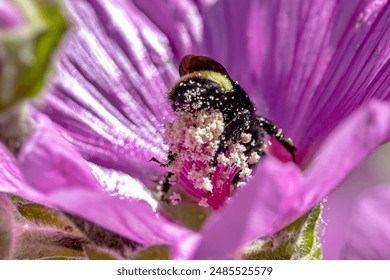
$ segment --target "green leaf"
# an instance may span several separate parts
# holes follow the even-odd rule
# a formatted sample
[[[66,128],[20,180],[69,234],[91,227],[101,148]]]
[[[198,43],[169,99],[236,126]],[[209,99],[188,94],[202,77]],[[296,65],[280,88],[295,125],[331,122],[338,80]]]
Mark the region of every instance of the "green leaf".
[[[280,259],[284,260],[297,259],[321,259],[321,246],[318,235],[318,228],[322,211],[322,205],[320,204],[314,208],[307,214],[298,219],[282,230],[273,236],[261,238],[250,245],[243,250],[242,257],[244,259],[255,259],[276,260]]]
[[[45,259],[58,257],[69,258],[76,258],[80,259],[85,258],[83,250],[83,246],[89,242],[86,239],[70,235],[54,229],[45,227],[41,227],[27,226],[19,237],[17,241],[15,256],[16,259]]]
[[[84,246],[84,252],[88,259],[93,260],[121,260],[122,258],[114,252],[111,252],[111,251],[107,249],[94,246],[90,245],[86,245],[88,246]]]
[[[35,63],[22,71],[16,90],[16,97],[23,97],[27,94],[28,98],[38,94],[44,83],[45,73],[50,61],[51,55],[61,40],[62,36],[67,28],[67,23],[59,5],[39,4],[39,11],[41,18],[45,21],[47,28],[45,32],[36,37],[35,46]]]
[[[11,194],[9,195],[8,196],[10,200],[10,201],[15,203],[16,202],[26,203],[29,202],[29,201],[21,197],[14,195]]]
[[[296,243],[296,249],[295,256],[298,258],[319,259],[321,258],[321,246],[317,231],[318,226],[320,219],[322,211],[322,205],[319,205],[313,209],[308,216],[305,222],[301,228],[300,237]]]
[[[154,245],[156,246],[151,246],[142,248],[135,252],[131,257],[132,260],[169,260],[170,258],[171,253],[170,251],[170,247],[165,245]]]
[[[0,259],[12,259],[15,242],[15,224],[12,211],[13,211],[13,205],[10,201],[8,197],[5,193],[0,193]]]
[[[35,96],[39,93],[44,84],[46,71],[50,63],[50,59],[53,52],[58,45],[67,27],[67,23],[59,5],[54,0],[50,1],[45,1],[17,0],[16,2],[25,14],[26,22],[20,27],[10,30],[0,32],[0,43],[4,48],[5,55],[2,62],[4,71],[0,72],[0,110],[10,106],[23,99]]]
[[[84,246],[85,255],[90,259],[98,260],[99,259],[126,259],[141,260],[154,259],[159,260],[166,259],[170,259],[170,247],[164,245],[144,247],[134,241],[125,238],[115,233],[101,227],[89,221],[77,216],[68,213],[66,214],[91,242],[90,244]]]
[[[38,204],[32,203],[23,203],[17,202],[16,206],[22,216],[26,219],[40,225],[45,225],[52,226],[60,230],[69,234],[82,237],[83,235],[73,223],[61,212]]]
[[[130,240],[111,231],[97,225],[93,223],[78,216],[72,214],[66,213],[66,215],[91,242],[98,247],[102,247],[116,252],[115,253],[121,256],[125,257],[129,255],[140,246],[137,242]]]

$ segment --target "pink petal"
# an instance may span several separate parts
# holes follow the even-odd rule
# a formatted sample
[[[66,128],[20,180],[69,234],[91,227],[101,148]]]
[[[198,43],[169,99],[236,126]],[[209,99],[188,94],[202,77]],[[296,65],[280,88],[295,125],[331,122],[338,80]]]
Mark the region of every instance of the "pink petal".
[[[198,259],[213,258],[224,258],[242,246],[259,237],[273,234],[308,211],[339,185],[354,168],[374,149],[390,139],[390,103],[372,102],[371,103],[357,111],[331,133],[315,157],[315,162],[308,169],[307,174],[303,175],[297,167],[291,163],[284,164],[270,157],[266,158],[255,173],[253,180],[237,194],[228,205],[227,205],[205,225],[202,239],[194,257]]]
[[[63,137],[63,131],[52,123],[45,116],[35,116],[35,126],[19,153],[18,158],[19,167],[23,170],[23,175],[26,181],[37,190],[44,194],[48,194],[56,191],[77,188],[81,187],[86,190],[96,192],[104,192],[110,195],[125,198],[136,198],[148,201],[151,206],[156,207],[157,203],[142,183],[128,175],[115,170],[107,169],[91,163],[86,162]]]
[[[359,1],[353,3],[330,1],[302,1],[298,5],[288,0],[281,3],[270,2],[270,7],[264,11],[271,22],[277,18],[276,28],[267,30],[267,49],[262,69],[267,69],[262,76],[260,88],[264,93],[270,111],[270,115],[294,140],[301,151],[315,148],[338,123],[362,104],[372,98],[389,99],[389,90],[384,81],[388,79],[390,51],[388,42],[390,38],[389,27],[390,5],[383,0],[376,3]]]
[[[297,123],[301,120],[310,120],[301,128],[301,133],[317,126],[311,133],[315,137],[325,135],[331,131],[337,124],[341,120],[347,116],[362,104],[366,103],[372,99],[379,99],[388,100],[390,96],[389,86],[388,88],[390,65],[390,47],[389,43],[390,37],[389,29],[390,3],[386,0],[376,2],[356,2],[360,4],[355,7],[349,3],[344,3],[335,11],[341,11],[336,16],[334,23],[334,30],[329,42],[327,58],[331,58],[320,82],[312,99],[304,95],[298,102],[305,98],[310,101],[305,103],[312,109],[298,114]],[[318,123],[327,124],[319,127]],[[351,17],[340,18],[350,14]]]
[[[195,52],[207,55],[215,59],[224,65],[232,78],[238,81],[249,94],[254,101],[261,101],[263,92],[259,91],[258,83],[259,73],[262,69],[260,59],[264,59],[263,54],[265,41],[261,31],[267,21],[263,12],[259,12],[256,8],[259,1],[234,1],[229,0],[225,1],[217,1],[203,10],[203,36],[198,48]],[[263,109],[261,105],[257,109]]]
[[[387,84],[389,68],[389,21],[390,5],[385,1],[348,3],[333,1],[303,1],[293,2],[286,0],[266,2],[250,1],[167,1],[162,4],[157,1],[89,1],[71,1],[70,9],[77,26],[59,58],[59,76],[50,92],[55,93],[47,97],[43,111],[69,131],[70,141],[76,145],[84,157],[98,164],[128,172],[138,163],[151,168],[147,161],[154,156],[164,160],[166,148],[162,140],[160,126],[165,117],[170,118],[172,113],[165,99],[165,93],[177,76],[175,63],[186,51],[209,55],[219,60],[227,67],[232,77],[238,80],[255,100],[259,114],[271,117],[297,144],[299,162],[304,166],[319,144],[339,122],[361,105],[373,98],[387,99],[390,95]]]
[[[100,190],[100,186],[91,171],[86,162],[72,147],[63,137],[56,132],[54,126],[51,125],[49,121],[44,118],[40,118],[35,123],[34,130],[29,138],[24,144],[18,156],[19,165],[27,181],[36,189],[42,193],[46,194],[61,189],[67,189],[79,187],[92,191],[96,191]]]
[[[22,175],[20,171],[17,166],[16,160],[14,158],[7,149],[1,142],[0,144],[0,191],[5,192],[16,192],[20,190],[24,184],[24,180]]]
[[[350,224],[352,216],[355,210],[354,207],[359,197],[366,191],[379,185],[386,184],[390,182],[389,166],[388,161],[390,154],[390,141],[377,149],[355,169],[347,179],[340,185],[338,189],[333,192],[328,196],[324,205],[324,209],[322,217],[326,226],[324,233],[321,237],[322,243],[323,259],[339,259],[344,258],[343,251],[347,232],[346,228]]]
[[[104,168],[100,166],[96,165],[92,163],[88,163],[89,167],[90,167],[92,172],[97,179],[103,190],[111,195],[120,197],[124,199],[129,198],[138,199],[146,201],[154,208],[156,208],[158,203],[147,188],[141,182],[126,174],[116,170]]]
[[[112,189],[112,182],[118,188],[117,184],[122,178],[99,178],[105,186],[101,185],[92,173],[91,169],[86,162],[71,146],[45,118],[40,118],[32,134],[22,147],[19,156],[20,169],[24,172],[25,182],[12,159],[3,160],[0,170],[4,170],[1,174],[0,178],[4,183],[11,182],[10,187],[0,190],[10,193],[22,195],[32,192],[38,194],[39,202],[43,200],[47,204],[63,210],[80,216],[114,232],[145,245],[158,244],[168,244],[174,247],[174,258],[184,258],[192,248],[191,244],[197,240],[196,234],[180,226],[174,224],[159,216],[151,204],[144,200],[124,195],[119,189]],[[101,175],[105,171],[95,168],[95,172]],[[113,171],[112,176],[119,175]],[[138,184],[133,181],[134,185]]]
[[[24,178],[18,167],[15,159],[5,147],[0,142],[0,192],[11,193],[25,198],[31,200],[42,202],[43,200],[40,194],[35,191],[28,188]]]
[[[314,160],[308,168],[306,179],[305,202],[313,206],[324,197],[336,186],[340,184],[352,170],[354,170],[363,159],[376,148],[390,139],[390,102],[383,102],[371,101],[371,102],[355,112],[336,128],[324,142],[321,148],[313,158]],[[319,186],[314,188],[310,186]]]
[[[62,190],[49,194],[46,198],[61,209],[80,216],[116,233],[145,245],[167,244],[172,246],[174,258],[185,258],[192,250],[193,245],[197,238],[197,234],[190,231],[183,227],[173,224],[157,214],[149,204],[142,200],[130,199],[122,199],[99,192],[93,192],[85,190],[80,187],[69,190]]]
[[[206,4],[197,4],[198,1],[188,0],[168,0],[164,1],[156,0],[145,1],[141,0],[132,1],[136,7],[165,35],[169,42],[169,47],[172,49],[176,62],[179,62],[182,57],[189,53],[195,52],[196,46],[202,38],[202,8],[208,5]]]
[[[382,186],[370,190],[360,197],[359,201],[355,205],[352,217],[351,225],[348,231],[347,236],[348,236],[344,250],[344,259],[368,259],[372,260],[385,259],[390,259],[390,226],[389,222],[390,206],[390,190],[389,186]]]
[[[388,99],[390,95],[388,83],[389,73],[390,41],[390,3],[386,1],[354,1],[353,3],[340,1],[291,1],[287,0],[275,1],[219,1],[205,13],[202,52],[215,58],[225,65],[233,78],[238,80],[256,102],[258,114],[265,115],[277,123],[297,143],[299,157],[315,149],[337,124],[362,104],[373,98]]]
[[[236,196],[208,221],[202,230],[203,238],[194,256],[195,259],[223,259],[234,253],[237,249],[261,236],[274,233],[280,225],[280,219],[290,220],[292,217],[297,215],[295,208],[293,215],[286,216],[286,208],[292,208],[294,202],[300,198],[297,195],[296,187],[302,185],[303,178],[298,168],[291,163],[284,164],[270,157],[264,160],[264,161],[254,174],[254,179],[247,185],[237,192]]]
[[[69,1],[70,12],[75,22],[75,26],[58,56],[57,66],[59,74],[49,89],[44,101],[39,105],[39,109],[46,114],[55,122],[67,130],[68,139],[81,153],[87,159],[97,164],[110,168],[115,168],[125,172],[131,172],[134,168],[155,170],[155,173],[161,172],[157,163],[148,163],[152,156],[164,160],[167,148],[163,141],[162,132],[162,123],[172,117],[172,111],[166,100],[166,91],[177,77],[177,72],[172,60],[173,56],[169,49],[165,47],[168,43],[164,35],[140,12],[128,1],[121,0],[111,1]]]

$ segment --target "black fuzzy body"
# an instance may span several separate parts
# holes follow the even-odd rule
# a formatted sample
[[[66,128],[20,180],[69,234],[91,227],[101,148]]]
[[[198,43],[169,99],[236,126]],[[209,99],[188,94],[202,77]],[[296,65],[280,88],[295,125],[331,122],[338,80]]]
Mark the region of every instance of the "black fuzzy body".
[[[226,152],[226,144],[230,141],[233,143],[240,141],[243,133],[251,135],[252,139],[247,143],[241,143],[247,148],[245,153],[248,157],[253,152],[257,152],[260,156],[264,155],[264,142],[265,130],[263,129],[259,120],[255,114],[255,108],[247,93],[235,82],[227,77],[231,85],[231,89],[228,91],[222,87],[219,83],[202,77],[193,77],[189,79],[179,81],[173,89],[169,97],[175,112],[184,112],[195,113],[201,110],[218,110],[222,113],[225,124],[224,130],[221,136],[221,141],[218,149],[216,153],[215,158],[221,153]]]

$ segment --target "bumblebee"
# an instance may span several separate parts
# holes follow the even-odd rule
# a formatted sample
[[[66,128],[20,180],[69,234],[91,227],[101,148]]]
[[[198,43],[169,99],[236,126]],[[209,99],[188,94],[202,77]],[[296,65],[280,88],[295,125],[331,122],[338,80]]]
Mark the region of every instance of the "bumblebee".
[[[167,161],[164,165],[169,171],[163,183],[163,192],[166,192],[169,186],[168,180],[184,170],[189,168],[182,163],[192,161],[198,164],[198,170],[207,168],[197,162],[206,162],[208,170],[202,176],[208,175],[211,181],[216,166],[229,163],[234,151],[239,151],[238,158],[243,158],[245,162],[237,160],[230,165],[239,166],[242,171],[235,175],[231,183],[236,185],[244,177],[243,170],[251,170],[265,154],[265,134],[275,137],[291,155],[294,162],[296,148],[291,139],[285,136],[280,129],[271,121],[261,116],[256,115],[254,106],[248,95],[238,83],[231,78],[226,70],[220,63],[209,57],[205,56],[186,55],[180,62],[179,70],[180,78],[168,91],[167,97],[176,115],[181,118],[184,125],[174,127],[180,132],[170,136],[170,148]],[[183,134],[196,130],[194,140]],[[206,151],[209,158],[199,156],[199,150]],[[205,139],[209,139],[210,144],[208,147]],[[192,143],[189,148],[185,147],[188,143]],[[169,127],[171,135],[174,128]],[[192,117],[197,121],[189,122]],[[204,134],[199,136],[199,130]],[[193,146],[193,142],[198,143]]]

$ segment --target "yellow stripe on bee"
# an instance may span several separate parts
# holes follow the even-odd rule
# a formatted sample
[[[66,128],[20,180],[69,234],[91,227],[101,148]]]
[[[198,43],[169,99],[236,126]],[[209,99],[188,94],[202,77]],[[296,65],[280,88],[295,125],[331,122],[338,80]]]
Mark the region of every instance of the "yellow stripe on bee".
[[[191,73],[188,74],[182,77],[181,80],[186,80],[197,77],[198,78],[202,78],[210,80],[215,82],[218,83],[225,92],[228,92],[233,90],[233,85],[228,77],[218,72],[207,70],[203,70],[205,71],[198,71]]]
[[[172,86],[168,92],[168,97],[172,96],[174,92],[180,83],[183,82],[187,81],[193,78],[201,78],[205,79],[210,80],[220,85],[222,92],[229,92],[233,90],[233,85],[231,81],[227,76],[217,72],[208,70],[201,70],[203,71],[198,71],[187,74],[183,76]]]

